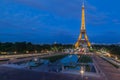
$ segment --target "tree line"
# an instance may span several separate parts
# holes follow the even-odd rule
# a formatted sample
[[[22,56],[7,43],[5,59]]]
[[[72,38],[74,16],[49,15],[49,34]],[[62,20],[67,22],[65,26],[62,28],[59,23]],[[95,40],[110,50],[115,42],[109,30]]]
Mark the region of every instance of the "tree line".
[[[96,50],[101,50],[102,49],[112,54],[119,55],[120,57],[120,45],[93,45],[93,48]]]
[[[71,48],[74,46],[71,44],[65,44],[67,45],[59,44],[33,44],[30,42],[16,42],[14,43],[10,42],[6,42],[4,43],[0,42],[0,52],[13,52],[22,53],[26,53],[26,51],[32,52],[37,51],[38,53],[42,51],[63,51],[61,50],[67,48]]]
[[[62,51],[63,49],[74,48],[74,45],[72,44],[34,44],[30,42],[14,42],[16,43],[8,42],[4,42],[6,43],[0,42],[0,53],[3,52],[10,52],[8,53],[13,52],[17,52],[18,54],[22,53],[26,53],[26,51],[33,52],[37,51],[39,53],[42,51]],[[112,54],[119,55],[120,57],[120,46],[118,45],[92,45],[92,47],[94,51],[97,50],[105,49],[106,51]]]

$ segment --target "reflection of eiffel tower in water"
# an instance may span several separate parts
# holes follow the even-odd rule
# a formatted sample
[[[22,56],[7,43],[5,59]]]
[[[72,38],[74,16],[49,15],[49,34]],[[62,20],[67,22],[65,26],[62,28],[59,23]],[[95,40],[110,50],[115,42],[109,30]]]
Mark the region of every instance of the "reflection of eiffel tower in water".
[[[82,16],[81,25],[81,29],[80,34],[78,40],[75,45],[75,48],[81,47],[80,46],[84,48],[91,47],[91,43],[89,42],[88,37],[86,33],[85,22],[85,12],[84,8],[85,10],[84,5],[83,3],[82,8]]]

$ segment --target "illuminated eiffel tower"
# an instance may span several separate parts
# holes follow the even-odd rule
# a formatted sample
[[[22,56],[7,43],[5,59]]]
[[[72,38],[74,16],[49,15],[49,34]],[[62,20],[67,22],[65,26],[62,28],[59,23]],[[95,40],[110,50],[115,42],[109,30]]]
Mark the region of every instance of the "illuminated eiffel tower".
[[[88,37],[86,33],[85,22],[85,11],[84,4],[83,2],[82,9],[82,13],[81,26],[80,34],[78,38],[78,40],[75,45],[75,48],[77,48],[81,46],[82,46],[82,47],[86,45],[87,47],[91,47],[91,43],[89,41]]]

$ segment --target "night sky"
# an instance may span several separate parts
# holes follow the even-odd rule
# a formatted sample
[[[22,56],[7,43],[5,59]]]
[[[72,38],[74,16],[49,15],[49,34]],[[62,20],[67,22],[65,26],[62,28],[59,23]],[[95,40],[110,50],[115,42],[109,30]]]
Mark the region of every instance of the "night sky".
[[[55,43],[53,42],[62,43],[75,43],[78,37],[80,32],[81,18],[81,4],[82,4],[81,0],[0,0],[0,42],[21,42],[23,41],[35,43],[43,43],[41,44],[48,43]],[[120,41],[120,0],[86,0],[85,3],[86,23],[87,33],[89,37],[89,40],[93,43],[119,43]]]

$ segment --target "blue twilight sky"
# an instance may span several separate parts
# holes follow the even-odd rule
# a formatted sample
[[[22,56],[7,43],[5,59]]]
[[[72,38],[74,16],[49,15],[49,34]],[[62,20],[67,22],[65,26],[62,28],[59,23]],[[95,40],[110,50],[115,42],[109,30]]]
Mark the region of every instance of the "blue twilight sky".
[[[25,41],[35,43],[52,43],[56,42],[61,43],[75,43],[78,37],[80,32],[81,18],[81,8],[82,0],[0,0],[0,42],[8,42]],[[87,33],[91,42],[98,43],[119,43],[120,41],[120,0],[85,0],[85,4],[86,22]]]

